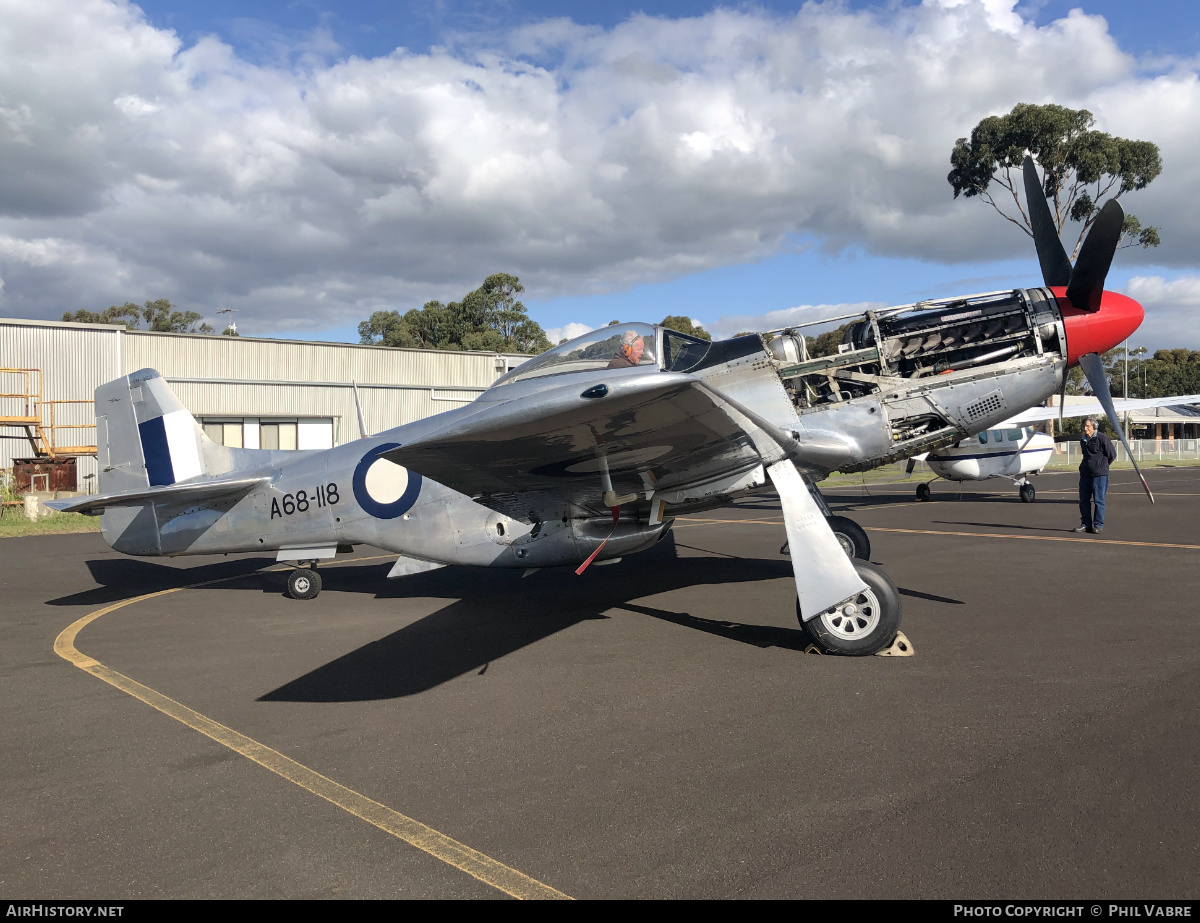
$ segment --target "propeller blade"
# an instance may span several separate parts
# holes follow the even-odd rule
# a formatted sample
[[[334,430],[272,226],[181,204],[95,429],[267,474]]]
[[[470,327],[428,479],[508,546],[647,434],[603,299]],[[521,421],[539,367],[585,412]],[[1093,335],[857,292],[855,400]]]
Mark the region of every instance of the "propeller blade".
[[[911,457],[908,460],[906,468],[905,479],[910,478],[913,473],[915,469],[916,463],[916,459]]]
[[[1154,497],[1143,474],[1138,467],[1119,420],[1111,395],[1100,357],[1093,352],[1080,357],[1079,363],[1084,372],[1091,387],[1118,435],[1150,501],[1154,503]]]
[[[1061,432],[1065,407],[1065,399],[1068,380],[1068,369],[1064,367],[1062,382],[1060,388],[1058,405],[1059,409],[1058,422],[1059,432]]]
[[[1031,157],[1027,155],[1023,163],[1024,184],[1035,244],[1045,284],[1049,286],[1066,286],[1070,284],[1072,269],[1068,256],[1062,244],[1049,209],[1043,186]]]
[[[1067,297],[1075,307],[1083,312],[1094,313],[1099,309],[1105,280],[1121,237],[1124,220],[1124,210],[1116,200],[1110,200],[1104,206],[1093,224],[1081,249],[1070,279],[1067,290]]]

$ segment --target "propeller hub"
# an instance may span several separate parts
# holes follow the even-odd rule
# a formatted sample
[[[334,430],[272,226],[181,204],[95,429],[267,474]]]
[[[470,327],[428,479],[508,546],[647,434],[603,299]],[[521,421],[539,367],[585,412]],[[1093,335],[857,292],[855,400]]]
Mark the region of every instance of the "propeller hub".
[[[1055,286],[1050,289],[1057,299],[1063,320],[1066,336],[1066,355],[1069,367],[1076,365],[1080,356],[1090,353],[1101,354],[1125,341],[1140,325],[1144,318],[1144,309],[1137,301],[1116,292],[1104,291],[1101,297],[1099,308],[1093,312],[1084,312],[1075,307],[1067,297],[1066,288]]]

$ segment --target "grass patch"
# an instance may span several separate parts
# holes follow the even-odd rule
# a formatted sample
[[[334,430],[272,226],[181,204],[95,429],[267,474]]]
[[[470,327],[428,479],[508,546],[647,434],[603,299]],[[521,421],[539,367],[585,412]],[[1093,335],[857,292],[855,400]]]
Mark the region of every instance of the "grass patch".
[[[17,537],[36,535],[96,532],[100,531],[100,518],[76,513],[59,513],[41,519],[37,522],[31,522],[25,518],[23,507],[5,507],[0,515],[0,538]]]

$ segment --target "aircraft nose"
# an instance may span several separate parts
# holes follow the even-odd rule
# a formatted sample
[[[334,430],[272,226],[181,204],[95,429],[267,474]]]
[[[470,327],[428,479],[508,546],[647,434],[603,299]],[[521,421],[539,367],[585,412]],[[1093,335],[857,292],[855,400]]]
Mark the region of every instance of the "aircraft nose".
[[[1103,291],[1099,308],[1093,312],[1083,312],[1073,306],[1066,296],[1066,288],[1056,287],[1052,289],[1058,301],[1065,328],[1068,365],[1072,366],[1077,364],[1079,357],[1089,353],[1101,354],[1123,342],[1139,327],[1144,318],[1144,309],[1137,301],[1116,292]]]

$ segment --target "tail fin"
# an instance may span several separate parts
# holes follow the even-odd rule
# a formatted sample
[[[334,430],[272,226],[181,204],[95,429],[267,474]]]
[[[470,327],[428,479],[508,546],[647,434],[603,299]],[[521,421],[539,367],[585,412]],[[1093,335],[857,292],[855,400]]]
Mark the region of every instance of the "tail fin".
[[[131,490],[172,484],[205,474],[212,474],[205,462],[207,439],[193,417],[155,369],[144,369],[100,386],[95,393],[99,478],[99,488],[102,493]]]

